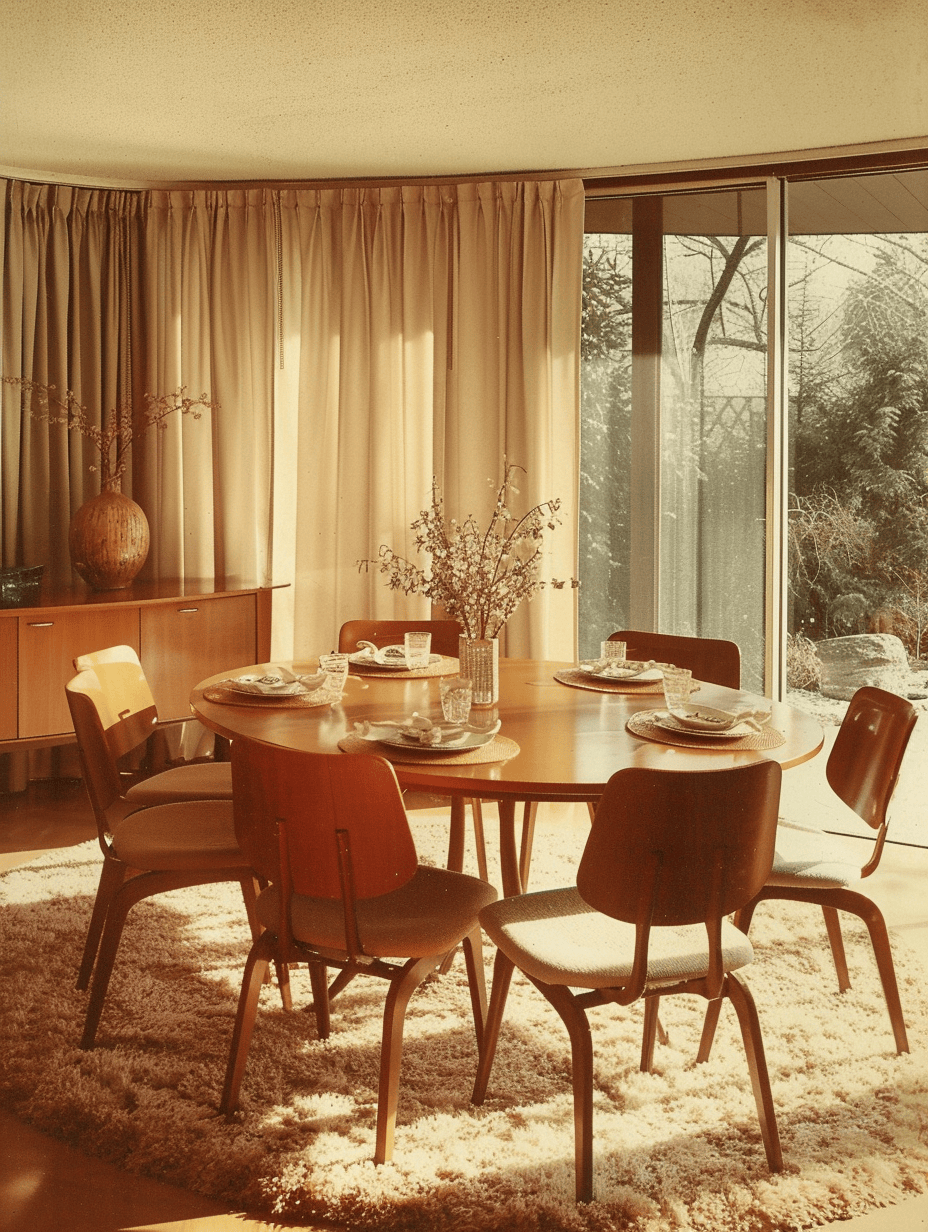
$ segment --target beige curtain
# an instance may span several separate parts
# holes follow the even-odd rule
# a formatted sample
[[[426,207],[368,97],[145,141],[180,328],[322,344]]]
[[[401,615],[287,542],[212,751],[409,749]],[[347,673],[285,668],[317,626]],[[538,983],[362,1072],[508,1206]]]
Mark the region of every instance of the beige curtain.
[[[144,576],[215,578],[228,585],[269,582],[274,397],[273,392],[276,227],[274,202],[268,191],[152,192],[144,195],[136,337],[141,329],[145,340],[136,370],[136,393],[171,391],[183,384],[193,396],[207,392],[220,408],[199,418],[172,416],[163,430],[151,433],[136,462],[136,495],[153,527],[151,549]]]
[[[273,376],[276,230],[274,201],[267,192],[128,193],[87,190],[4,181],[7,204],[2,255],[2,372],[70,389],[97,419],[116,404],[185,387],[194,396],[204,393],[221,405],[215,415],[174,416],[136,442],[122,488],[145,509],[151,528],[151,548],[140,578],[214,577],[230,585],[269,581],[273,426]],[[19,391],[4,386],[0,435],[0,536],[4,564],[45,563],[47,580],[61,586],[73,582],[66,537],[71,514],[99,489],[93,444],[63,426],[40,423],[21,413]]]
[[[129,396],[131,373],[129,318],[132,271],[137,233],[137,197],[133,194],[11,182],[5,182],[6,209],[2,258],[2,373],[54,384],[61,393],[69,389],[97,415]],[[92,443],[61,425],[50,425],[22,415],[20,391],[4,385],[0,429],[0,541],[3,565],[45,563],[47,580],[62,586],[72,582],[66,535],[71,514],[100,488],[97,474],[89,468],[99,460]],[[132,495],[131,476],[127,476],[123,490]]]
[[[341,622],[354,616],[427,616],[427,601],[389,591],[380,573],[358,569],[383,543],[415,556],[409,524],[428,501],[433,475],[443,484],[449,516],[486,518],[505,458],[526,468],[517,509],[560,496],[565,523],[549,536],[545,576],[569,577],[576,572],[578,357],[583,211],[583,184],[573,181],[318,190],[118,193],[10,183],[3,259],[3,373],[53,381],[104,411],[125,396],[169,392],[180,385],[218,400],[221,410],[197,420],[175,416],[137,448],[123,488],[147,510],[153,546],[142,577],[189,576],[275,584],[274,655],[306,657],[333,647]],[[48,563],[51,581],[68,582],[67,525],[71,513],[96,490],[87,441],[23,418],[6,390],[0,443],[3,563]],[[574,593],[547,590],[513,619],[507,632],[508,653],[570,658],[576,645]]]
[[[351,617],[427,616],[427,601],[389,590],[381,574],[358,567],[385,543],[416,559],[409,523],[428,502],[433,475],[444,485],[448,516],[488,515],[505,457],[527,468],[519,499],[526,505],[558,495],[563,501],[564,523],[550,538],[550,577],[576,574],[578,358],[583,209],[581,181],[288,191],[280,197],[284,271],[282,370],[277,371],[278,392],[290,411],[279,414],[274,507],[274,580],[292,582],[293,654],[307,657],[334,646],[340,624]],[[561,657],[574,655],[576,607],[572,591],[545,591],[510,623],[508,653]]]

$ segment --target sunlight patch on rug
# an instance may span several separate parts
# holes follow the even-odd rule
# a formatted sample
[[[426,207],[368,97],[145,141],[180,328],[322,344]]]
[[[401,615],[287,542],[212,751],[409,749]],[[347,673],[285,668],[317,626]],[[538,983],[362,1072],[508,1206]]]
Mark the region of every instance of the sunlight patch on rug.
[[[656,1047],[654,1075],[638,1072],[642,1010],[606,1006],[592,1012],[595,1061],[595,1204],[575,1206],[569,1044],[555,1012],[523,978],[515,976],[486,1103],[478,1109],[468,1103],[477,1059],[463,961],[415,994],[408,1009],[394,1164],[375,1169],[373,1154],[383,982],[357,979],[334,1001],[332,1037],[316,1040],[306,969],[294,972],[295,1014],[283,1014],[275,987],[265,988],[237,1118],[230,1123],[216,1113],[248,938],[238,886],[206,886],[145,900],[130,912],[95,1048],[87,1054],[77,1048],[87,996],[73,987],[102,857],[94,843],[50,854],[0,877],[3,997],[0,1007],[0,1103],[26,1121],[105,1160],[256,1212],[322,1218],[371,1229],[642,1232],[798,1229],[893,1204],[928,1189],[928,1007],[924,971],[897,938],[893,943],[912,1054],[897,1058],[871,951],[855,921],[844,927],[854,989],[839,996],[819,911],[780,903],[759,909],[752,932],[758,958],[747,974],[761,1017],[786,1167],[779,1177],[768,1173],[734,1012],[726,1005],[710,1063],[694,1065],[704,1006],[693,997],[663,1001],[661,1013],[671,1044]],[[542,806],[532,886],[567,884],[582,846],[584,829],[547,823]],[[442,822],[417,819],[414,826],[422,857],[440,859],[446,833]]]

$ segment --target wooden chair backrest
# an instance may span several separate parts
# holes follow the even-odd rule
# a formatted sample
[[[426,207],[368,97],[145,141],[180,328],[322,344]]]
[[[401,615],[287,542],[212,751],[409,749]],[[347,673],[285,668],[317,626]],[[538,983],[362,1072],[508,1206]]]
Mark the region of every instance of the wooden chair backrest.
[[[900,696],[875,687],[862,687],[852,697],[827,761],[826,777],[833,790],[854,812],[876,830],[885,823],[887,809],[896,784],[904,755],[918,716],[910,702]]]
[[[681,772],[629,767],[611,777],[599,802],[578,870],[577,886],[583,899],[602,913],[635,925],[646,925],[653,905],[652,923],[657,926],[695,924],[736,911],[757,894],[767,880],[773,861],[781,778],[780,764],[766,760],[722,770]]]
[[[236,737],[231,748],[234,817],[238,841],[253,870],[278,885],[282,881],[277,821],[283,822],[293,891],[303,895],[333,899],[342,898],[336,831],[348,831],[356,899],[373,898],[405,885],[416,872],[418,861],[395,772],[386,760],[366,754],[313,754]]]
[[[458,638],[462,630],[456,620],[370,620],[360,619],[346,622],[340,629],[338,643],[338,652],[351,653],[357,650],[359,641],[363,640],[371,642],[379,648],[390,644],[402,644],[405,632],[420,631],[431,633],[431,653],[452,657],[458,657]]]
[[[66,685],[66,695],[77,740],[84,779],[99,823],[116,802],[123,798],[123,784],[118,765],[119,757],[140,747],[157,725],[157,713],[152,695],[137,658],[132,651],[134,662],[118,659],[80,670]]]
[[[609,640],[626,642],[626,657],[633,660],[655,660],[690,669],[696,679],[735,689],[741,688],[741,673],[740,650],[737,643],[721,639],[689,637],[632,630],[623,630],[611,634]]]

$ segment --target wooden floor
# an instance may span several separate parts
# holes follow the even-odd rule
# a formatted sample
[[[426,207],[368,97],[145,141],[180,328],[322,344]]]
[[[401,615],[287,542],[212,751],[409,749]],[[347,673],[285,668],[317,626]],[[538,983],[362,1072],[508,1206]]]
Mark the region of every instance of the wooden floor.
[[[0,1111],[0,1227],[5,1232],[261,1232],[298,1225],[270,1225],[219,1204],[146,1178],[130,1176],[113,1166],[84,1156],[79,1150],[37,1132]],[[75,845],[96,836],[92,816],[79,781],[60,781],[56,783],[33,783],[27,792],[0,796],[0,870],[23,863],[42,851]],[[889,845],[870,891],[880,904],[889,924],[920,953],[928,976],[928,850]],[[843,1232],[928,1232],[928,1195],[876,1213],[830,1226]]]

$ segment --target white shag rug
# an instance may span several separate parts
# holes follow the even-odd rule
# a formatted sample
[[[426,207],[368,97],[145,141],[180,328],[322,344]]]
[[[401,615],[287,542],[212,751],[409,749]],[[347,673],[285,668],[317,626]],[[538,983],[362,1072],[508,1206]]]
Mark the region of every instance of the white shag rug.
[[[928,1189],[928,1005],[924,972],[897,939],[894,948],[912,1053],[897,1058],[871,952],[856,921],[845,926],[853,991],[838,995],[820,912],[808,906],[767,905],[758,911],[752,931],[758,958],[746,973],[761,1015],[786,1168],[781,1176],[768,1173],[734,1012],[726,1005],[710,1063],[694,1065],[705,1004],[692,997],[664,1000],[661,1012],[671,1044],[657,1047],[654,1075],[638,1072],[641,1007],[592,1010],[595,1058],[595,1203],[579,1207],[574,1202],[573,1123],[567,1034],[552,1008],[516,973],[486,1104],[478,1110],[469,1101],[477,1058],[462,960],[414,995],[408,1010],[394,1163],[376,1169],[372,1161],[383,981],[356,979],[334,1003],[330,1041],[318,1042],[311,1013],[283,1014],[275,987],[266,988],[242,1090],[243,1110],[232,1123],[216,1113],[248,937],[237,886],[207,886],[148,899],[130,913],[94,1052],[77,1050],[87,995],[74,990],[74,980],[100,867],[100,849],[90,844],[53,853],[0,877],[2,1000],[0,1004],[0,1102],[22,1119],[96,1156],[266,1216],[327,1220],[353,1228],[454,1232],[490,1229],[587,1232],[699,1229],[714,1232],[799,1229],[890,1205]],[[570,882],[585,832],[541,806],[532,888]],[[440,860],[446,832],[440,819],[414,819],[421,857]],[[294,972],[295,1005],[309,1005],[308,974]]]

